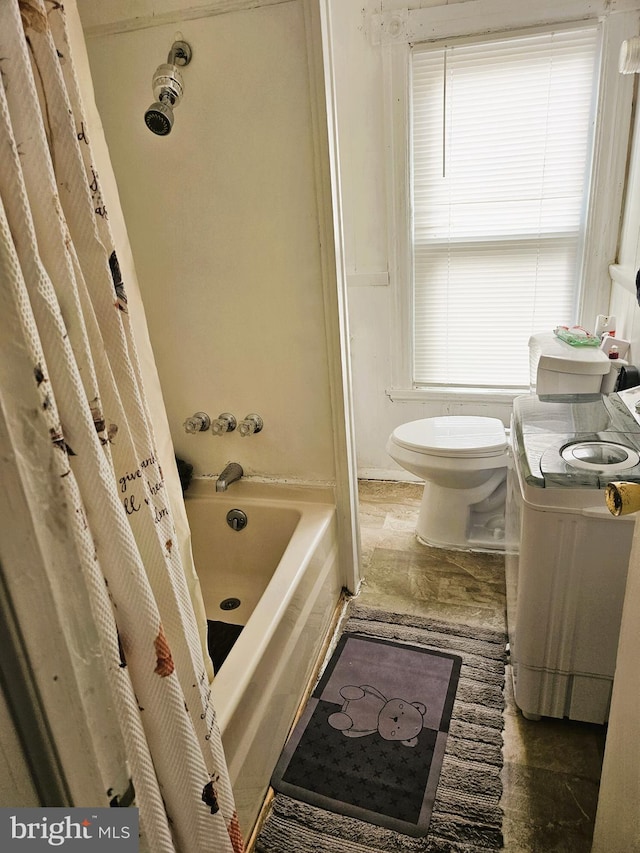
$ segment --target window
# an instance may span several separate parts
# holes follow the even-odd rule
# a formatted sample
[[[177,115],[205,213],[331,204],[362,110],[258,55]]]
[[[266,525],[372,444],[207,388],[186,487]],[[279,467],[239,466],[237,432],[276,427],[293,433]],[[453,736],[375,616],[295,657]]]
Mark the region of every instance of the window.
[[[410,144],[412,304],[412,387],[498,389],[527,387],[529,379],[527,340],[532,333],[577,321],[589,183],[599,34],[596,25],[482,41],[412,47],[410,54]]]
[[[391,375],[385,392],[394,401],[506,402],[528,387],[528,333],[550,330],[567,316],[560,302],[545,316],[540,310],[540,297],[551,290],[557,298],[560,278],[572,282],[569,320],[590,327],[598,314],[608,314],[612,268],[615,272],[636,75],[619,74],[618,60],[622,43],[638,32],[637,11],[616,7],[608,0],[565,0],[555,7],[504,0],[474,0],[473,4],[453,3],[417,9],[394,9],[371,16],[371,38],[381,46],[387,188]],[[517,118],[490,144],[480,130],[491,132],[499,114],[484,122],[486,112],[496,109],[493,95],[480,107],[477,92],[469,97],[468,87],[488,78],[488,68],[495,60],[500,95],[517,81],[511,116],[519,116],[534,81],[539,79],[542,55],[551,71],[544,102],[550,129],[561,132],[549,138],[543,170],[554,168],[566,193],[570,176],[580,183],[575,160],[569,157],[566,173],[560,165],[578,119],[562,124],[579,99],[588,111],[588,128],[583,138],[578,236],[568,217],[569,198],[555,199],[544,182],[536,216],[525,224],[526,194],[515,211],[501,217],[508,227],[501,233],[500,218],[491,220],[489,229],[479,228],[497,208],[498,190],[508,190],[511,205],[522,189],[523,161],[536,138],[530,119]],[[493,193],[482,195],[476,183],[481,158],[497,144],[497,172],[486,185]],[[416,139],[421,109],[433,136],[422,153]],[[534,315],[523,321],[521,305],[513,302],[515,295],[531,298],[534,293]],[[420,63],[425,63],[423,86],[433,95],[420,106]],[[536,278],[526,266],[525,246],[531,252],[535,243]],[[437,291],[425,287],[440,282],[441,304],[427,304]],[[584,68],[583,80],[566,76],[571,66]],[[517,61],[531,49],[531,73]],[[456,286],[467,287],[458,303],[449,299]],[[502,141],[516,138],[509,162]],[[426,324],[415,340],[421,303]],[[463,190],[469,190],[466,209],[459,205]],[[572,260],[567,247],[572,240],[577,248]],[[429,82],[429,64],[440,78]],[[558,107],[557,97],[566,97],[566,110]],[[552,91],[556,72],[560,74],[557,93]],[[418,252],[414,271],[414,232]],[[510,299],[509,315],[501,309]]]

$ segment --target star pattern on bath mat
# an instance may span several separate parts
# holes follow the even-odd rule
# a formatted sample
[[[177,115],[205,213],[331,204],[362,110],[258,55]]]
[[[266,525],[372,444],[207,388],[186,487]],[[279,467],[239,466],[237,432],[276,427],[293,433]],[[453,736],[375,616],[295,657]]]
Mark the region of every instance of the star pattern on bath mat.
[[[370,736],[347,738],[328,724],[327,719],[336,709],[337,705],[319,700],[303,735],[304,748],[296,751],[283,777],[286,782],[303,788],[312,773],[315,793],[408,822],[416,822],[420,813],[438,731],[423,727],[416,747],[410,749],[398,742],[386,741],[379,737]],[[307,754],[311,760],[305,760]]]

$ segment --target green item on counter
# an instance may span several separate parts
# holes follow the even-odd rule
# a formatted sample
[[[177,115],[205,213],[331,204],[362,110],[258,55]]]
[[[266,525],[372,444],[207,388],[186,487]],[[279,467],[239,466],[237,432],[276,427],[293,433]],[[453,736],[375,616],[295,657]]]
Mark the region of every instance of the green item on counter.
[[[575,334],[569,329],[557,328],[553,331],[559,338],[572,346],[585,347],[598,347],[600,344],[600,340],[595,336],[588,334],[587,336]]]

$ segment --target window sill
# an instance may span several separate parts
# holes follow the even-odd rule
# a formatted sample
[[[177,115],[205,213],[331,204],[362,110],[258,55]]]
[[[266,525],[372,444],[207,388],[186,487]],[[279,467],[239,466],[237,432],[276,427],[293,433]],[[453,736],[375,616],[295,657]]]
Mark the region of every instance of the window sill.
[[[529,387],[524,387],[517,389],[492,389],[464,388],[448,389],[437,387],[425,387],[417,389],[410,389],[394,388],[386,390],[386,394],[392,402],[401,402],[410,403],[435,401],[481,403],[502,403],[511,404],[516,397],[529,393]]]

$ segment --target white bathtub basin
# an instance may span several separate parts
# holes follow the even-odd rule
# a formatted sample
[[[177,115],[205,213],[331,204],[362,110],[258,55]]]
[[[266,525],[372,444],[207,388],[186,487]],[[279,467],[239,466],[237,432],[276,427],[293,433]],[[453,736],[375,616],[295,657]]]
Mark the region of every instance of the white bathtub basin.
[[[245,480],[234,483],[223,493],[216,493],[213,478],[194,479],[184,500],[191,529],[194,561],[200,579],[207,618],[245,626],[212,683],[212,696],[222,736],[242,830],[247,838],[260,811],[272,772],[329,629],[341,591],[335,511],[330,489],[258,483]],[[227,511],[240,508],[248,517],[247,527],[235,532],[226,522]],[[240,599],[240,606],[230,612],[220,608],[220,603],[230,598]]]

